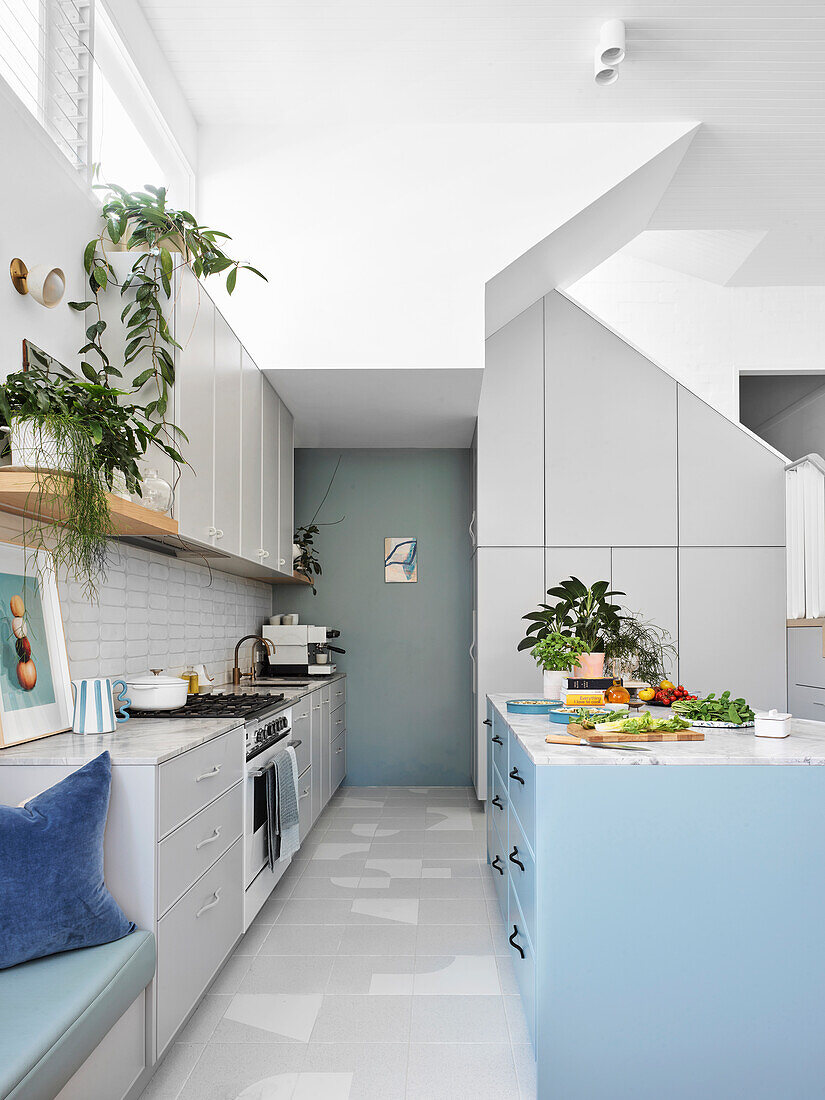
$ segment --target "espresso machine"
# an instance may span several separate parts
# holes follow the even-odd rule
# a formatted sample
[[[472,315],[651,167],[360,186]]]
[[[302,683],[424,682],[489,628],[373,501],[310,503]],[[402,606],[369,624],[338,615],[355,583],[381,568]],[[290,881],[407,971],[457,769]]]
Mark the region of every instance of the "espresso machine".
[[[261,636],[273,645],[275,652],[267,652],[268,665],[264,666],[262,676],[266,678],[331,675],[336,672],[336,666],[331,660],[330,653],[344,654],[345,650],[330,644],[330,640],[340,638],[340,630],[320,626],[304,625],[264,625]]]

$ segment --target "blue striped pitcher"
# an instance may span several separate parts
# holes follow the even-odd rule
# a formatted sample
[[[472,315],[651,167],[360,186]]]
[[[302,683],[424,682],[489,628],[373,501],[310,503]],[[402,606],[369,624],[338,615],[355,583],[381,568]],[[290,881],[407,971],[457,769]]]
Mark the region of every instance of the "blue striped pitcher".
[[[116,724],[125,721],[129,718],[127,707],[131,705],[131,700],[124,695],[128,687],[123,680],[112,681],[107,678],[72,680],[74,700],[73,732],[80,734],[97,734],[114,732]],[[118,693],[119,712],[123,717],[116,717],[113,699],[113,692],[116,687],[120,689]]]

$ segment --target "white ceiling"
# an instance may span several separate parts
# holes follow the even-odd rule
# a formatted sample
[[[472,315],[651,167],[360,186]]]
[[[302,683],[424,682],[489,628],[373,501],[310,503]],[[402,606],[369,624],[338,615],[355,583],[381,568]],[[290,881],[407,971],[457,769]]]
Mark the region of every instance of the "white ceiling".
[[[298,369],[294,370],[266,370],[266,374],[295,418],[295,445],[299,447],[382,448],[467,448],[472,440],[483,371],[471,369]]]
[[[334,126],[346,122],[579,122],[671,119],[700,120],[705,124],[650,225],[655,228],[767,229],[779,219],[821,218],[825,165],[825,4],[820,0],[781,3],[753,0],[569,0],[266,0],[139,0],[200,123]],[[599,25],[611,15],[626,19],[629,51],[618,84],[598,88],[592,80],[592,54]]]

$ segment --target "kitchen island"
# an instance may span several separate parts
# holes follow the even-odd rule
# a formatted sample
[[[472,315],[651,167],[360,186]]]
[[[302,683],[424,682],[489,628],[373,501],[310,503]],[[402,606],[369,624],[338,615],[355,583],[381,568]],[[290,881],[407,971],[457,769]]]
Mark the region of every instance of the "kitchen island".
[[[619,749],[547,745],[545,735],[565,731],[545,718],[506,713],[507,694],[488,695],[490,773],[487,806],[488,853],[537,1059],[539,1100],[656,1100],[805,1098],[825,1095],[825,938],[818,919],[825,903],[825,769],[825,723],[795,722],[788,740],[756,739],[751,731],[707,731],[704,742],[655,743]]]

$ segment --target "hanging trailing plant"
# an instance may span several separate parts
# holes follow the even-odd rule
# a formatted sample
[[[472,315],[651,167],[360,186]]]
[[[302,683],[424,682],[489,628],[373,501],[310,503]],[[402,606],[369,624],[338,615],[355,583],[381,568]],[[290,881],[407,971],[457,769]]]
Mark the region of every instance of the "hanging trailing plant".
[[[316,524],[315,520],[328,497],[343,457],[339,455],[326,490],[308,525],[298,526],[293,535],[294,543],[299,547],[299,553],[293,564],[294,570],[307,578],[312,586],[313,595],[317,595],[317,589],[312,575],[321,576],[322,570],[317,548],[314,544],[314,538],[319,532],[320,526],[334,525],[343,521],[344,516],[337,520],[326,523]]]
[[[223,250],[219,241],[232,239],[225,233],[200,224],[190,212],[167,206],[165,188],[146,185],[144,191],[129,192],[116,184],[98,185],[106,193],[101,212],[103,224],[99,235],[86,245],[83,260],[92,297],[84,301],[69,302],[71,308],[81,313],[94,308],[97,317],[86,329],[87,341],[80,350],[81,369],[88,380],[108,385],[111,378],[121,378],[128,367],[146,352],[150,363],[130,380],[131,389],[139,390],[152,379],[156,390],[144,407],[146,416],[162,425],[161,434],[171,435],[176,429],[167,420],[170,392],[175,380],[174,349],[181,347],[174,337],[164,314],[164,303],[172,298],[174,273],[179,266],[189,267],[198,279],[226,272],[226,289],[230,295],[235,288],[238,270],[246,270],[265,280],[265,276],[253,266],[231,258]],[[107,324],[102,317],[101,296],[116,285],[125,301],[120,320],[128,330],[123,365],[113,364],[102,343]],[[124,281],[119,283],[106,246],[122,243],[130,250],[138,253]]]

